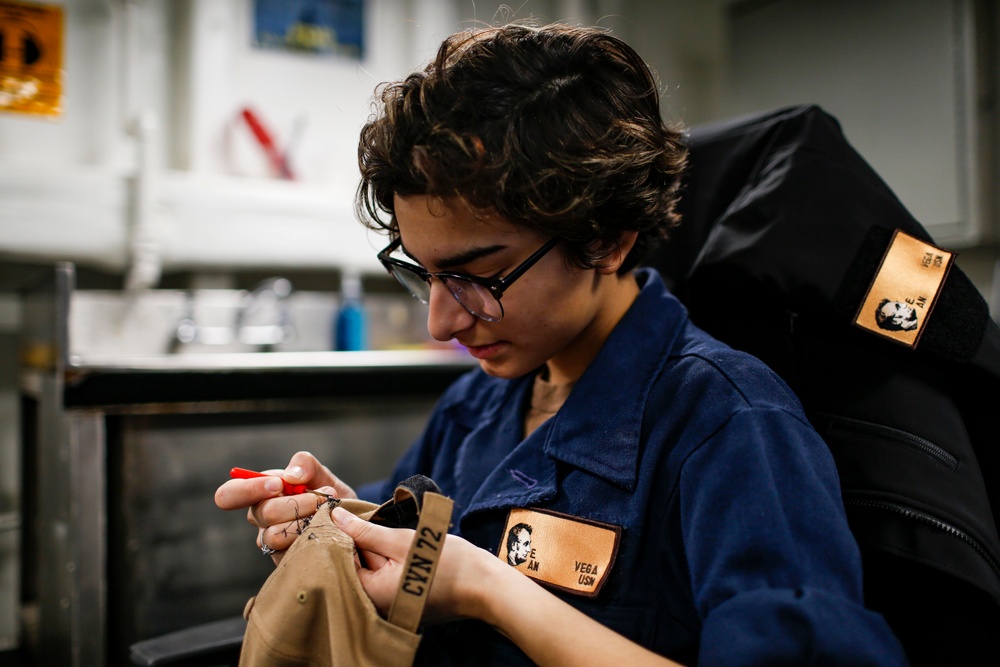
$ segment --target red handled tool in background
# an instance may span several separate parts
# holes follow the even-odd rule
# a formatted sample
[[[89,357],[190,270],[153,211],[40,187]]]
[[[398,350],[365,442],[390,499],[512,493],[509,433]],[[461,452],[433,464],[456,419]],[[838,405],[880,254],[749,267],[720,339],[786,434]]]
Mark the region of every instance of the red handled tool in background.
[[[330,495],[319,491],[309,489],[303,484],[292,484],[282,479],[284,495],[295,495],[307,493],[311,493],[326,498],[330,498]],[[233,467],[230,472],[230,477],[236,479],[248,479],[262,477],[277,477],[279,476],[254,471],[237,467]]]
[[[255,113],[250,108],[244,108],[240,113],[249,126],[254,136],[263,149],[274,169],[285,179],[294,180],[295,178],[284,155],[278,149],[269,133]]]

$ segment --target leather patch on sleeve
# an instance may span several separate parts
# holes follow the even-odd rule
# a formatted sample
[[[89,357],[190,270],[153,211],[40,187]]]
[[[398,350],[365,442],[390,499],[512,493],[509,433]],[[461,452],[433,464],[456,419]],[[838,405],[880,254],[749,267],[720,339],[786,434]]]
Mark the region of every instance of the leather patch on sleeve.
[[[517,508],[509,512],[497,553],[500,558],[534,580],[567,592],[588,597],[595,597],[603,586],[614,563],[620,543],[621,527],[545,510]]]
[[[926,327],[956,254],[939,248],[896,229],[861,306],[854,319],[855,325],[914,349]]]

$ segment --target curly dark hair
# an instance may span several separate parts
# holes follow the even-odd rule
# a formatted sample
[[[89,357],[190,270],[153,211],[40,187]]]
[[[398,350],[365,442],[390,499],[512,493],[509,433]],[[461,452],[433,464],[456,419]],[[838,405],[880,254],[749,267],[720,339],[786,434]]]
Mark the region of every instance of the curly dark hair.
[[[432,63],[401,81],[379,85],[376,94],[381,105],[361,131],[358,154],[362,179],[355,199],[358,216],[367,227],[399,235],[393,208],[393,194],[463,198],[473,209],[497,212],[510,222],[562,240],[563,250],[570,264],[583,269],[596,268],[614,250],[623,230],[639,231],[637,243],[619,271],[626,272],[639,263],[652,242],[663,239],[678,220],[675,206],[686,155],[680,128],[668,127],[661,118],[657,82],[649,68],[631,47],[602,29],[555,24],[538,27],[515,24],[459,32],[444,41]]]

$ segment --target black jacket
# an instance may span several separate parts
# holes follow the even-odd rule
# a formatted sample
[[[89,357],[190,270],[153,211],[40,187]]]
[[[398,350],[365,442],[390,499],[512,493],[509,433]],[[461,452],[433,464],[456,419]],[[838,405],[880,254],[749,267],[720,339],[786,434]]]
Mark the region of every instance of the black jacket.
[[[851,527],[863,551],[867,605],[883,613],[902,641],[913,664],[1000,664],[1000,540],[995,519],[1000,516],[1000,438],[992,413],[1000,407],[1000,330],[990,318],[986,302],[958,266],[952,268],[915,348],[905,347],[852,325],[895,228],[933,244],[930,235],[846,140],[836,120],[816,106],[800,106],[693,129],[687,138],[691,153],[680,210],[684,220],[667,245],[647,258],[689,308],[693,321],[724,341],[764,360],[792,386],[835,456]]]

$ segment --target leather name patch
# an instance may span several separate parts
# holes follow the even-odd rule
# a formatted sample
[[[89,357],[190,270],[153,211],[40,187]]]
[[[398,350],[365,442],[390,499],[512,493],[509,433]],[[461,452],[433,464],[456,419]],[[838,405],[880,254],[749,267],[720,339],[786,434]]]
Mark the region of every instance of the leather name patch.
[[[855,325],[914,349],[931,315],[936,300],[954,260],[955,254],[915,238],[896,229],[866,296],[854,320]]]
[[[595,597],[605,582],[614,563],[620,541],[621,527],[544,510],[519,508],[510,510],[497,553],[498,557],[538,582],[572,593],[588,597]]]

